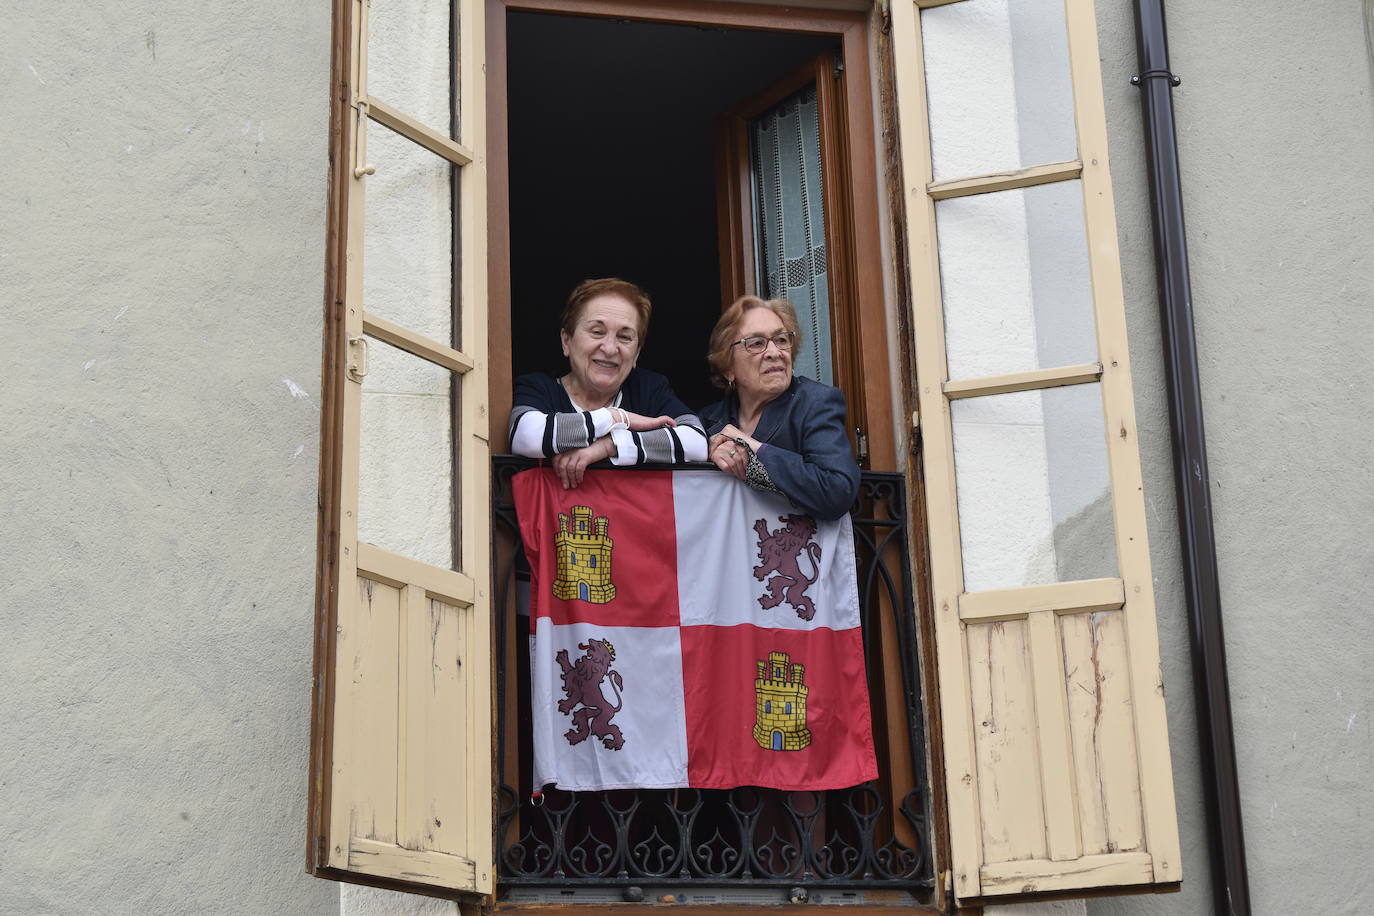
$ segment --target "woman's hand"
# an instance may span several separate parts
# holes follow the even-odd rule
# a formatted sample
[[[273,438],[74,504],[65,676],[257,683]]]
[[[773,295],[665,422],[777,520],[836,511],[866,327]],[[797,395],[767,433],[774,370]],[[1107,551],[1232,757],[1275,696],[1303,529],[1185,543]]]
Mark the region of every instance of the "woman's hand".
[[[615,454],[615,447],[609,436],[604,436],[585,447],[556,454],[552,460],[552,466],[565,489],[575,489],[581,484],[587,466],[611,457]]]
[[[677,425],[673,418],[666,416],[650,417],[641,415],[616,407],[613,416],[616,411],[623,415],[623,420],[631,431],[642,432],[668,427],[673,427]]]
[[[711,437],[708,446],[708,457],[717,467],[741,480],[745,479],[749,456],[749,450],[736,443],[734,439],[739,438],[744,439],[751,449],[757,450],[760,444],[746,436],[734,425],[726,425],[721,431]]]

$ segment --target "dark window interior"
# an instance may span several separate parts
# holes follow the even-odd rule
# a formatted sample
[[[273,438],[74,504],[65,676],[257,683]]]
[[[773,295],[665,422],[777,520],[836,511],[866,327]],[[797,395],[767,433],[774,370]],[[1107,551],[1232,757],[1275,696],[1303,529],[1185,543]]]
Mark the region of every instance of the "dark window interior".
[[[838,38],[512,12],[508,14],[509,139],[513,374],[566,369],[558,341],[558,314],[571,287],[587,277],[620,276],[646,287],[655,305],[654,317],[640,365],[666,374],[686,404],[697,409],[719,397],[706,379],[704,355],[709,332],[721,309],[712,131],[717,116],[823,50],[838,46]]]

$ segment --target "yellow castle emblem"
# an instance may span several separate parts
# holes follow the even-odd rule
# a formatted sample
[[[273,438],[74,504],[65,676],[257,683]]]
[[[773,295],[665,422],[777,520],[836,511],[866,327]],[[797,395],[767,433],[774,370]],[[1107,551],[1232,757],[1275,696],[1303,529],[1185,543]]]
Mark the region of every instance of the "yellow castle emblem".
[[[606,604],[616,597],[616,589],[611,580],[613,540],[607,535],[609,520],[604,516],[593,517],[592,508],[585,506],[573,506],[571,518],[567,513],[558,513],[558,531],[555,535],[556,577],[552,588],[554,597],[564,600],[578,599],[592,603]]]
[[[761,748],[775,750],[802,750],[811,744],[812,735],[806,723],[808,687],[803,682],[805,666],[801,664],[791,664],[788,653],[770,652],[768,659],[756,661],[757,677],[755,681],[756,703],[756,719],[753,731],[754,740]]]

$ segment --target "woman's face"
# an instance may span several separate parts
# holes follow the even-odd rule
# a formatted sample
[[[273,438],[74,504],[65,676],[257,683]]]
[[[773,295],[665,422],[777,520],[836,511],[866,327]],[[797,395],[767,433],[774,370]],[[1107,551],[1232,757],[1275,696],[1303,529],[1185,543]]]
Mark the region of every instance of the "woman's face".
[[[786,331],[780,318],[768,308],[757,307],[747,310],[736,330],[736,338],[762,337],[769,341],[762,352],[754,354],[748,353],[743,343],[732,347],[731,376],[742,398],[761,398],[766,402],[776,397],[788,388],[792,380],[792,349],[780,350],[771,340]]]
[[[571,336],[567,331],[561,331],[562,349],[570,364],[570,373],[577,388],[589,393],[611,396],[618,390],[635,364],[640,348],[639,314],[631,304],[619,296],[604,294],[591,299],[584,304]]]

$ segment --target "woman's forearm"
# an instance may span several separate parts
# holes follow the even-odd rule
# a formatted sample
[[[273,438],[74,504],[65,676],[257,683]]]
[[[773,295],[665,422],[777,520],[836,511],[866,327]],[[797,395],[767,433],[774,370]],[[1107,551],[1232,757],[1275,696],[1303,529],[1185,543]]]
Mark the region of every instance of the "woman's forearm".
[[[676,426],[637,432],[627,429],[615,429],[610,434],[616,446],[616,454],[611,461],[618,466],[652,463],[678,464],[686,462],[704,462],[707,458],[707,439],[699,421],[694,415],[686,414],[675,418]]]
[[[757,457],[767,471],[770,481],[800,508],[819,519],[829,520],[839,518],[850,510],[857,495],[859,486],[859,474],[857,465],[849,455],[835,456],[806,455],[773,445],[766,445]]]
[[[510,430],[511,451],[515,454],[535,458],[550,458],[557,454],[586,447],[598,439],[608,435],[616,421],[616,411],[610,407],[581,412],[545,413],[527,405],[517,405],[512,411]]]

